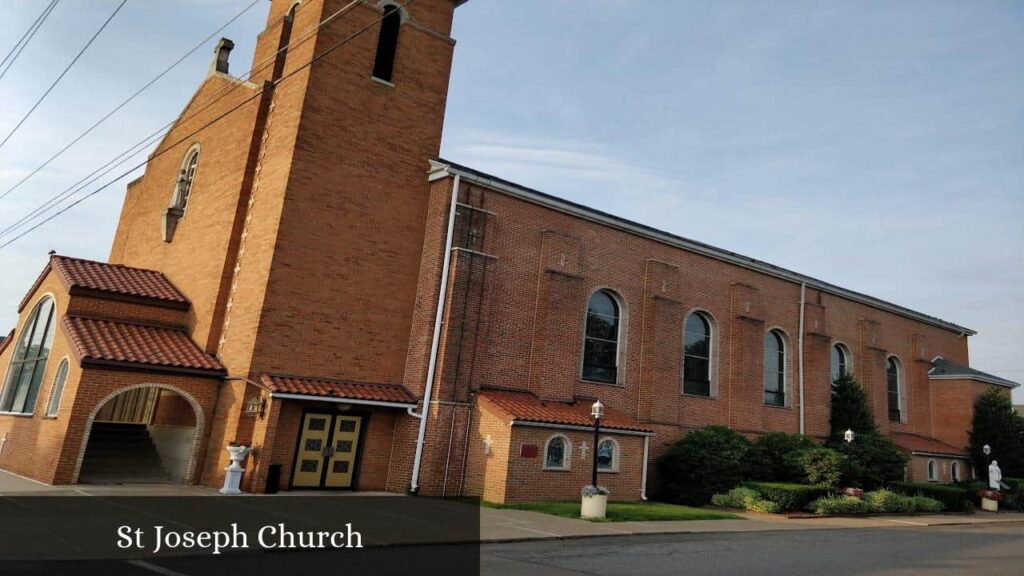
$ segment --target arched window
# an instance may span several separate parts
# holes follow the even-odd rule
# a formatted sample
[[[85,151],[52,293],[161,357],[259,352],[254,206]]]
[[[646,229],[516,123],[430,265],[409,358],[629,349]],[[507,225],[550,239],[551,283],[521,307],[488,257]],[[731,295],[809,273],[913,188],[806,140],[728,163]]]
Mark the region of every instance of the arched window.
[[[683,393],[692,395],[711,396],[711,367],[712,339],[711,324],[707,316],[701,312],[693,312],[687,318],[684,329]]]
[[[850,373],[850,356],[848,351],[844,345],[840,344],[834,344],[831,350],[831,379],[833,383],[843,376]]]
[[[954,483],[960,481],[959,466],[958,462],[954,461],[951,465],[951,479]]]
[[[935,460],[929,460],[927,464],[927,472],[929,481],[938,481],[937,465]]]
[[[388,4],[383,7],[384,15],[382,19],[373,72],[373,77],[391,83],[398,39],[402,19],[400,10],[396,5]]]
[[[888,409],[889,420],[893,422],[902,422],[901,397],[901,387],[902,385],[899,364],[895,357],[890,357],[887,361],[886,373],[887,385]]]
[[[598,470],[608,472],[613,472],[618,471],[619,465],[619,447],[617,442],[609,437],[600,441],[598,445],[597,456]]]
[[[545,445],[544,469],[567,470],[570,468],[570,444],[567,438],[561,435],[557,435],[549,438]]]
[[[0,402],[0,411],[32,414],[51,347],[54,330],[55,308],[53,298],[45,297],[36,306],[25,324],[24,332],[13,354],[7,379]]]
[[[607,290],[599,290],[593,294],[588,302],[583,360],[583,379],[589,381],[615,384],[618,380],[619,333],[620,311],[616,298]]]
[[[184,211],[187,207],[192,188],[197,167],[199,154],[200,150],[198,145],[194,145],[186,154],[181,165],[172,200],[171,207]]]
[[[780,331],[772,329],[766,334],[764,344],[764,401],[766,405],[785,406],[786,355],[784,339]]]
[[[47,405],[46,417],[55,417],[59,414],[59,409],[69,369],[69,361],[65,358],[59,365],[52,385],[50,399]]]

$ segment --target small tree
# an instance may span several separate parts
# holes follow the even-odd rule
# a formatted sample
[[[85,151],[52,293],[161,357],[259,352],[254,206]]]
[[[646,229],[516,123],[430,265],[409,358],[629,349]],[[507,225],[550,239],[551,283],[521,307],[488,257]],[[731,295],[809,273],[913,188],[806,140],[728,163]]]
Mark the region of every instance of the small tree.
[[[806,481],[811,484],[821,484],[832,488],[840,481],[843,471],[846,467],[846,457],[834,449],[823,447],[816,447],[805,451],[799,456],[799,461],[802,466]]]
[[[1024,475],[1024,418],[1015,412],[1009,395],[993,387],[975,400],[970,439],[970,453],[975,468],[982,479],[987,478],[988,459],[983,452],[983,445],[988,444],[991,448],[991,458],[997,460],[1004,476],[1015,477]]]
[[[904,466],[907,458],[888,437],[879,433],[865,393],[861,385],[852,375],[845,374],[833,383],[830,421],[831,431],[827,446],[848,455],[842,481],[850,485],[870,489],[882,487],[888,482],[902,479]],[[850,446],[845,442],[844,435],[847,428],[855,433],[855,440]]]
[[[691,432],[671,446],[658,462],[660,484],[659,497],[664,500],[693,505],[706,505],[713,494],[728,491],[744,480],[745,460],[750,444],[743,436],[725,426],[714,426]]]

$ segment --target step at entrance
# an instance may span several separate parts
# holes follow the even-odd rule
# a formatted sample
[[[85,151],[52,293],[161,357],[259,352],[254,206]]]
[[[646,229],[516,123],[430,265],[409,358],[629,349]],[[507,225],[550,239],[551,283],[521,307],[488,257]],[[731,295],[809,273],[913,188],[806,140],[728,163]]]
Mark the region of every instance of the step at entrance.
[[[167,483],[171,482],[145,424],[97,422],[93,424],[79,476],[79,484]]]

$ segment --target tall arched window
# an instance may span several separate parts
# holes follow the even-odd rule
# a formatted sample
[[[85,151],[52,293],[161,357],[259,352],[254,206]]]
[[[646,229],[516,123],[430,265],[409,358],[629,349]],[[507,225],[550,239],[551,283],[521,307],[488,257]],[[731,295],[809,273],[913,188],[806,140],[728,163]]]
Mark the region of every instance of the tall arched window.
[[[711,396],[711,365],[712,341],[711,324],[707,316],[701,312],[693,312],[688,316],[684,326],[683,393],[692,395]]]
[[[890,357],[887,361],[886,373],[887,383],[888,410],[889,420],[893,422],[902,422],[901,397],[901,378],[899,366],[897,361],[894,357]]]
[[[373,77],[390,83],[392,79],[395,58],[397,51],[397,43],[402,19],[400,10],[397,6],[389,4],[383,7],[384,15],[382,19],[373,72]]]
[[[0,401],[0,412],[32,413],[36,401],[52,343],[55,319],[55,308],[53,298],[46,297],[36,305],[25,325],[24,331],[13,354],[7,379]]]
[[[834,344],[831,350],[831,377],[833,383],[843,376],[850,373],[850,355],[846,348],[841,344]]]
[[[607,290],[599,290],[593,294],[588,302],[583,360],[583,379],[590,381],[615,384],[618,380],[619,333],[620,311],[616,298]]]
[[[937,465],[934,459],[927,462],[927,473],[929,481],[937,481],[938,479]]]
[[[764,401],[766,405],[785,406],[785,379],[786,353],[784,339],[780,331],[772,329],[766,334],[764,344]]]
[[[181,165],[172,200],[171,207],[184,211],[187,207],[197,167],[199,154],[200,150],[198,145],[191,147],[186,154]]]
[[[61,361],[54,378],[49,401],[47,405],[46,417],[56,417],[58,414],[66,380],[68,375],[69,365],[67,357]]]

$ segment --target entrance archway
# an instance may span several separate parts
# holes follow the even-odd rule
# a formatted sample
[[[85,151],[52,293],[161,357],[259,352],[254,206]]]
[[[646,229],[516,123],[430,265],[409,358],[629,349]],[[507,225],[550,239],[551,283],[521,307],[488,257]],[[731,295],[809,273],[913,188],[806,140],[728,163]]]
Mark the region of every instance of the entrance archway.
[[[205,416],[199,403],[190,395],[177,387],[161,384],[141,384],[116,390],[98,403],[89,416],[75,472],[75,482],[86,484],[162,483],[194,483],[197,460],[205,426]]]

